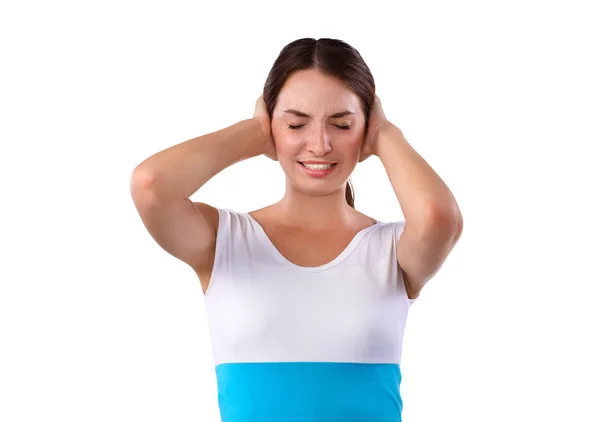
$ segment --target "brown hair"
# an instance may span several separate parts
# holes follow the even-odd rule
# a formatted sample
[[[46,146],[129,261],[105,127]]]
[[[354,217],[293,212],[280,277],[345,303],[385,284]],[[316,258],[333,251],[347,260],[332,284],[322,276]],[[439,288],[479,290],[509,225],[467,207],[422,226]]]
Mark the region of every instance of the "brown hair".
[[[275,61],[269,73],[263,89],[263,98],[271,119],[278,95],[287,78],[295,71],[315,68],[346,83],[360,98],[365,118],[365,130],[368,129],[368,122],[370,111],[375,99],[375,86],[374,79],[369,68],[358,51],[347,43],[338,39],[324,38],[317,39],[311,38],[304,38],[293,41],[284,47]],[[349,179],[346,186],[346,199],[348,204],[354,208],[354,192]]]

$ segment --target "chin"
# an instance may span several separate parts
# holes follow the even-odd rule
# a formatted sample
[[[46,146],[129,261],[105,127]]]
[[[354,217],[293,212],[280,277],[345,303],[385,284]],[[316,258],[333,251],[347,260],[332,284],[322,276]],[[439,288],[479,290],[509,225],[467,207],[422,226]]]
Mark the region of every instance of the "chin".
[[[294,187],[305,194],[313,196],[325,196],[333,194],[345,187],[347,179],[342,179],[338,178],[326,180],[324,179],[308,179],[304,177],[295,177],[291,179],[291,181]]]

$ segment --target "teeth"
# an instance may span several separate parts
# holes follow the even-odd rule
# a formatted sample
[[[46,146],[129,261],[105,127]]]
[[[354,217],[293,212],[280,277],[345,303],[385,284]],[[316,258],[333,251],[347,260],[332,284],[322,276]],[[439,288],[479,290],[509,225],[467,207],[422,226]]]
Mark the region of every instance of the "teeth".
[[[317,170],[324,170],[329,169],[334,166],[332,165],[334,164],[308,164],[302,163],[305,167],[310,169]]]

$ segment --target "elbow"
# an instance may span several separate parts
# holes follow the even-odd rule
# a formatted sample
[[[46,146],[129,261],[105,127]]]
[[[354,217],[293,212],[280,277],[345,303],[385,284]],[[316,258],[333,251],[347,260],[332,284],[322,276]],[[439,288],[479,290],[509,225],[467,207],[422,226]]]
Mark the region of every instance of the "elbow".
[[[136,206],[143,203],[151,203],[157,200],[157,185],[155,172],[145,167],[138,166],[133,171],[130,177],[130,193]]]
[[[155,173],[149,169],[140,165],[138,165],[133,171],[130,177],[130,185],[131,189],[150,189],[155,183]]]
[[[167,186],[163,186],[165,181],[161,170],[150,164],[145,161],[135,167],[130,176],[130,184],[132,188],[138,189],[144,191],[154,191],[161,190],[168,187]]]
[[[442,232],[446,233],[448,238],[452,239],[452,244],[456,243],[462,234],[463,226],[463,218],[458,206],[448,207],[442,207],[434,205],[430,205],[427,210],[426,215],[427,226],[434,228],[436,232]]]

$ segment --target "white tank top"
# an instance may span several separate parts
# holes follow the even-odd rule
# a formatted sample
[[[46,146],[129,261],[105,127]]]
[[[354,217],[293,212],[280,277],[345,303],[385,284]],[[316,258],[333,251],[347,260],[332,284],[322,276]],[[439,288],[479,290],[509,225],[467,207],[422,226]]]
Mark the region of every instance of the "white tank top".
[[[409,306],[417,299],[408,299],[396,254],[396,247],[405,222],[378,223],[360,231],[333,261],[318,267],[301,267],[287,260],[272,243],[259,223],[247,213],[218,208],[219,218],[213,272],[204,300],[217,376],[221,414],[224,422],[284,420],[288,421],[353,420],[359,415],[370,421],[399,421],[402,405],[399,390],[403,336]]]

